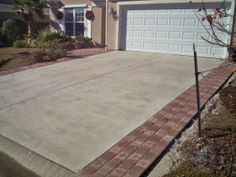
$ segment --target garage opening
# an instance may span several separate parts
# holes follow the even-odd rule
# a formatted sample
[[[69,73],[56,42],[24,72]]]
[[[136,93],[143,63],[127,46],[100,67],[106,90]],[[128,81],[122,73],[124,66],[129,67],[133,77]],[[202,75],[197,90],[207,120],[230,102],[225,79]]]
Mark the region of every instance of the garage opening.
[[[193,9],[202,8],[202,3],[184,4],[160,4],[138,5],[129,5],[121,6],[120,11],[119,49],[122,50],[135,51],[159,53],[175,54],[182,55],[193,55],[192,48],[193,41],[195,43],[198,54],[197,56],[219,58],[227,58],[227,49],[214,45],[209,44],[200,37],[202,36],[209,40],[209,36],[204,28],[194,14]],[[225,42],[230,42],[230,36],[223,32],[217,31],[217,35]],[[210,13],[214,9],[223,5],[219,3],[207,3],[206,6]],[[223,18],[225,24],[232,24],[232,18],[230,17]],[[232,14],[231,9],[231,3],[226,3],[227,13]],[[203,22],[207,25],[208,22]]]

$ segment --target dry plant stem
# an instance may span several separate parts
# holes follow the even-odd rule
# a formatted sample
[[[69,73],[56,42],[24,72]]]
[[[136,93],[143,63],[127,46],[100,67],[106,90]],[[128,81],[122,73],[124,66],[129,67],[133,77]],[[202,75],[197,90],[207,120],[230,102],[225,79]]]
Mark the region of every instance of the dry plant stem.
[[[210,27],[210,29],[208,29],[204,23],[202,21],[194,8],[193,7],[193,11],[196,17],[201,24],[204,28],[207,33],[213,41],[211,41],[202,36],[201,37],[203,40],[213,45],[216,45],[221,47],[232,48],[233,46],[228,44],[220,39],[219,38],[216,33],[216,30],[218,30],[229,35],[235,36],[235,33],[230,31],[226,29],[226,26],[218,21],[210,22],[208,20]],[[205,17],[206,17],[210,16],[207,11],[206,5],[204,1],[205,0],[202,0],[202,4],[203,8],[202,9],[204,14],[202,15]],[[225,4],[226,2],[225,0],[221,3],[225,6],[223,7],[225,12],[226,14],[226,8]],[[228,24],[227,26],[229,26]]]

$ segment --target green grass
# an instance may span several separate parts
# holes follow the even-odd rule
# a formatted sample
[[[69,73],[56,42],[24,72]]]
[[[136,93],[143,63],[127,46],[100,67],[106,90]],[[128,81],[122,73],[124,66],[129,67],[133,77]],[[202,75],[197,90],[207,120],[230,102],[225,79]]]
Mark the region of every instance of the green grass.
[[[40,177],[34,173],[23,166],[13,159],[9,157],[9,156],[2,152],[0,152],[0,177]]]

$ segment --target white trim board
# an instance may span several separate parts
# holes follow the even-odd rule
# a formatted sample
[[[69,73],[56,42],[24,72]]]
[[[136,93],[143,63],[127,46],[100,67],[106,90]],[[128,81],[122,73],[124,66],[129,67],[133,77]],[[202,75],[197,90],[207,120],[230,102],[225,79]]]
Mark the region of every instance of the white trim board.
[[[66,5],[62,7],[65,8],[71,8],[82,7],[86,7],[84,8],[88,7],[88,4],[79,4],[75,5]]]

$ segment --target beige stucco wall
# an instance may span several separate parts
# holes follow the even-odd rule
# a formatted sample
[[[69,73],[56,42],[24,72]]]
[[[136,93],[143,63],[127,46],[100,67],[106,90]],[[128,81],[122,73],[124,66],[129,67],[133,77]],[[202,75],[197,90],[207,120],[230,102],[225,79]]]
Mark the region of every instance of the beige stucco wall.
[[[117,19],[114,19],[110,12],[110,10],[112,7],[116,12],[117,8],[117,3],[114,3],[110,2],[109,5],[110,8],[109,7],[108,19],[108,23],[107,44],[108,49],[118,49],[116,48],[117,38],[116,40],[117,36]],[[118,11],[117,14],[119,15]]]
[[[93,6],[92,9],[93,13],[94,11],[95,18],[92,22],[92,28],[91,26],[92,30],[91,30],[92,32],[92,36],[93,40],[96,44],[100,46],[104,46],[105,42],[105,7]]]

